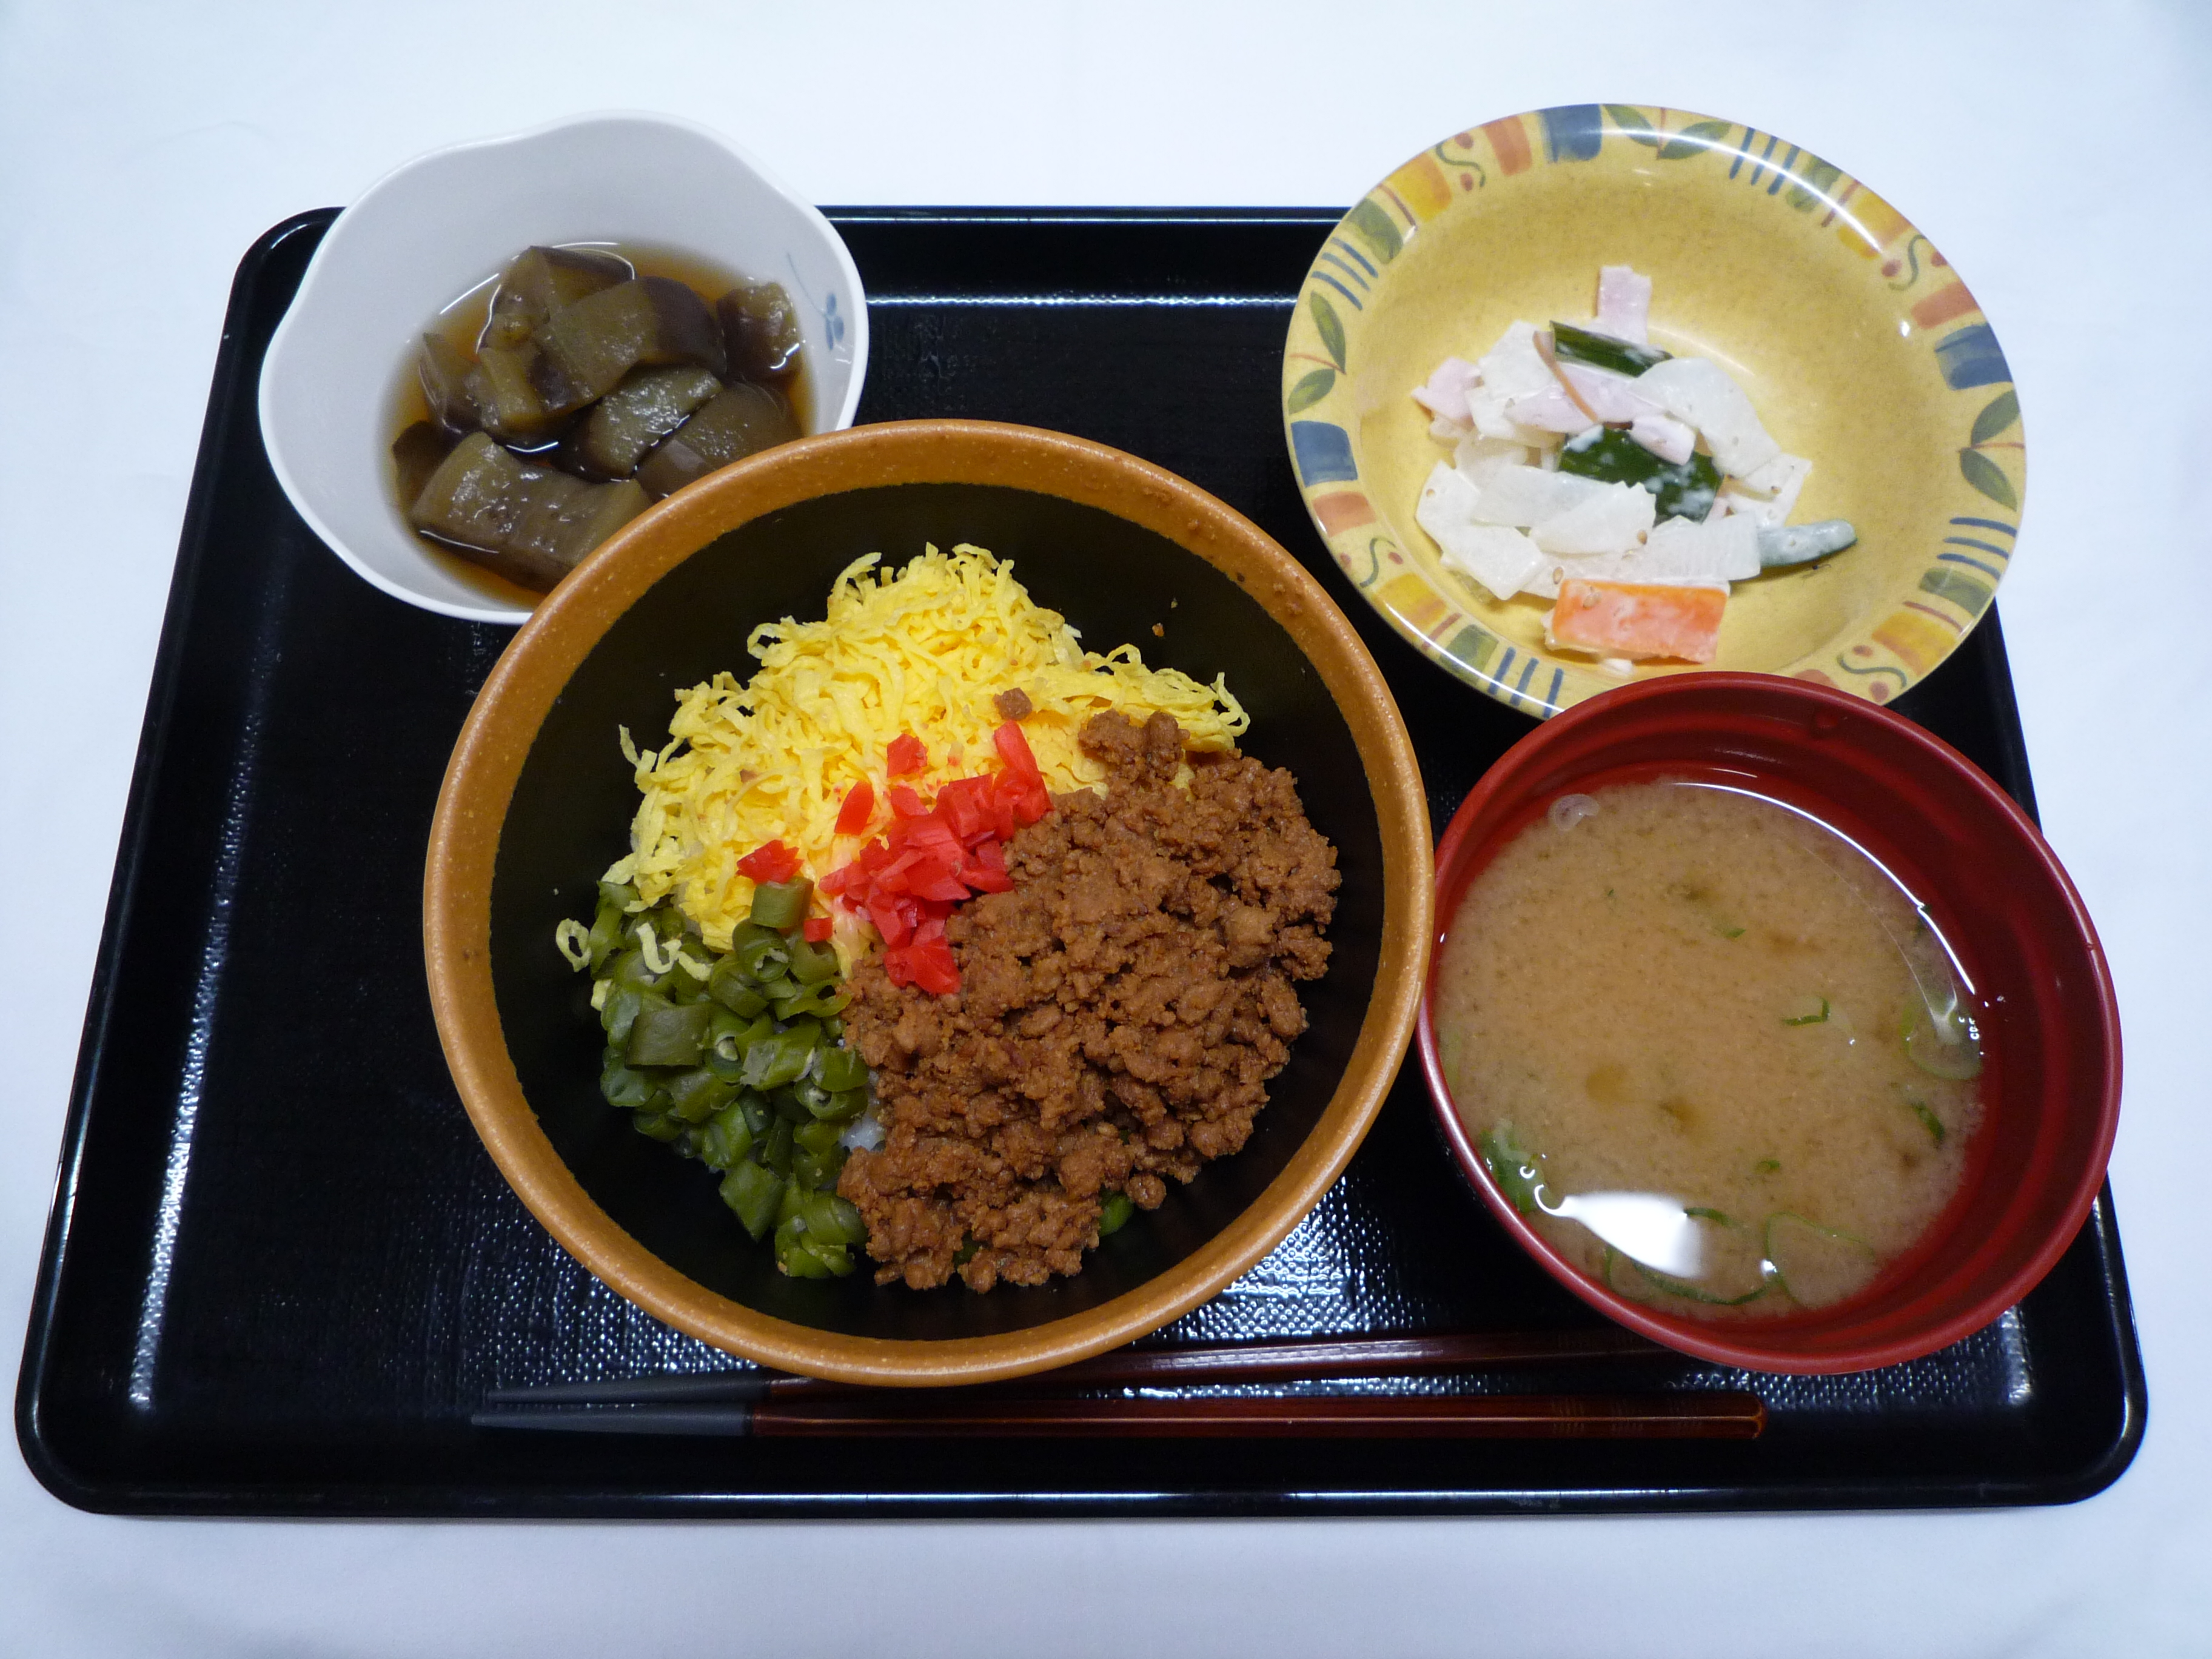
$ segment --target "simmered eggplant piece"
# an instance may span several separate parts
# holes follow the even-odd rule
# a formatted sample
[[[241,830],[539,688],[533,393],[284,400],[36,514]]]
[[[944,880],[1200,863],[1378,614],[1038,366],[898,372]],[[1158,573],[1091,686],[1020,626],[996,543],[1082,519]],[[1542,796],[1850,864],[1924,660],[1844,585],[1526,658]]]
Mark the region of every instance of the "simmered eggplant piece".
[[[555,312],[588,295],[629,279],[635,273],[628,260],[597,249],[533,246],[517,258],[502,275],[492,302],[489,319],[482,342],[485,345],[519,346]]]
[[[411,507],[429,480],[455,446],[454,436],[433,422],[415,422],[401,432],[392,445],[396,486],[403,510]]]
[[[505,442],[530,444],[544,441],[557,423],[562,414],[550,408],[540,393],[534,373],[539,356],[537,346],[527,342],[518,347],[487,346],[481,350],[477,362],[464,383],[484,429]]]
[[[638,471],[638,481],[655,497],[665,495],[714,470],[800,435],[787,406],[774,392],[760,386],[741,382],[725,388],[656,448]]]
[[[721,391],[721,383],[708,371],[689,364],[634,369],[615,391],[600,401],[565,446],[580,470],[605,478],[629,478],[649,450]]]
[[[415,527],[514,581],[538,591],[548,591],[604,537],[642,509],[647,498],[636,483],[588,484],[555,470],[528,465],[480,432],[464,439],[430,477],[409,514]]]
[[[543,482],[532,486],[531,503],[507,543],[508,550],[521,559],[549,561],[564,574],[608,536],[644,509],[650,499],[633,479],[605,483],[588,483],[556,471],[549,471]]]
[[[587,400],[606,396],[634,367],[691,362],[720,375],[726,367],[720,327],[699,295],[684,284],[670,278],[649,276],[615,284],[556,311],[533,332],[532,340],[553,368]]]
[[[475,366],[470,358],[450,341],[435,332],[424,334],[418,356],[418,375],[433,419],[454,434],[473,430],[483,423],[475,398],[468,389],[468,381]]]
[[[781,284],[775,283],[739,284],[717,301],[717,315],[722,326],[731,374],[748,380],[766,382],[782,380],[797,372],[802,340],[797,313]]]
[[[523,507],[520,496],[533,470],[501,447],[488,434],[478,432],[463,440],[429,477],[409,509],[410,520],[418,530],[451,543],[483,550],[499,547],[519,523]]]

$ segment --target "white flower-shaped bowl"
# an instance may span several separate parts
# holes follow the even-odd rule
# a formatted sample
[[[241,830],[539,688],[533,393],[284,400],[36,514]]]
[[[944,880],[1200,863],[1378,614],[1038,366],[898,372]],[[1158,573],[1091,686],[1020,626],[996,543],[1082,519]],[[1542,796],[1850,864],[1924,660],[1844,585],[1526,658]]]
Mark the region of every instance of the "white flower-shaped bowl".
[[[796,411],[809,434],[849,428],[862,390],[869,342],[866,298],[852,258],[828,220],[728,141],[697,125],[653,114],[598,114],[433,151],[384,176],[330,226],[267,352],[259,387],[259,419],[275,476],[308,526],[363,579],[404,602],[463,619],[520,624],[529,611],[493,595],[416,538],[395,499],[389,449],[416,340],[444,307],[496,274],[527,246],[612,241],[670,252],[787,288],[801,319],[809,405]]]

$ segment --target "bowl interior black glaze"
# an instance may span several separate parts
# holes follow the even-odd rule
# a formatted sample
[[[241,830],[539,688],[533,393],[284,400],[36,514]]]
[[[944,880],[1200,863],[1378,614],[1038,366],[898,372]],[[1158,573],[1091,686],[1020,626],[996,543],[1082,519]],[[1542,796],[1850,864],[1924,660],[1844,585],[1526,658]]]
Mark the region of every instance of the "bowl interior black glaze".
[[[1282,627],[1237,582],[1158,534],[1104,511],[1035,492],[983,484],[908,484],[833,494],[759,519],[716,539],[659,581],[604,635],[563,690],[534,740],[501,830],[492,896],[492,968],[500,1018],[525,1094],[560,1156],[597,1204],[644,1247],[704,1286],[761,1311],[803,1325],[871,1338],[938,1340],[1005,1333],[1066,1316],[1135,1288],[1198,1249],[1258,1196],[1320,1118],[1351,1055],[1375,982],[1383,912],[1381,842],[1375,807],[1351,729],[1317,674]],[[588,983],[555,951],[552,933],[563,917],[590,918],[599,875],[625,851],[637,793],[616,735],[626,725],[641,749],[665,742],[675,692],[726,670],[746,679],[757,665],[744,647],[756,625],[789,616],[819,619],[836,575],[854,558],[878,551],[894,567],[932,544],[946,549],[966,542],[1011,560],[1036,601],[1063,612],[1094,651],[1134,641],[1149,665],[1176,667],[1206,682],[1222,672],[1252,717],[1244,751],[1294,773],[1308,816],[1337,848],[1342,878],[1328,974],[1302,988],[1310,1019],[1246,1146],[1104,1242],[1077,1279],[975,1296],[957,1283],[929,1293],[875,1285],[865,1267],[844,1281],[788,1281],[719,1200],[715,1173],[634,1132],[629,1114],[606,1106],[596,1088],[603,1040],[587,1004]]]

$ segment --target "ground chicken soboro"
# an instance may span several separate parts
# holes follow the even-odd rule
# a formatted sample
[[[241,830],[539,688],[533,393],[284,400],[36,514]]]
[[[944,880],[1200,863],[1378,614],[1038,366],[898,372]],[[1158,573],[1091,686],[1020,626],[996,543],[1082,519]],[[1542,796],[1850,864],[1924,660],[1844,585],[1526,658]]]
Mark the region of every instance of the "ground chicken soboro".
[[[1158,713],[1141,728],[1115,713],[1089,720],[1080,742],[1109,768],[1109,792],[1058,795],[1051,815],[1018,833],[1006,849],[1015,890],[976,897],[947,923],[963,988],[946,998],[891,986],[879,963],[857,969],[847,1032],[872,1069],[885,1145],[851,1155],[837,1188],[863,1215],[879,1281],[934,1287],[957,1271],[973,1290],[1074,1273],[1097,1237],[1103,1194],[1120,1189],[1143,1209],[1163,1201],[1166,1176],[1189,1182],[1203,1163],[1241,1148],[1306,1018],[1291,982],[1321,976],[1331,948],[1322,939],[1339,884],[1334,849],[1304,818],[1291,775],[1242,757],[1192,755],[1189,787],[1174,786],[1186,757],[1176,722]]]

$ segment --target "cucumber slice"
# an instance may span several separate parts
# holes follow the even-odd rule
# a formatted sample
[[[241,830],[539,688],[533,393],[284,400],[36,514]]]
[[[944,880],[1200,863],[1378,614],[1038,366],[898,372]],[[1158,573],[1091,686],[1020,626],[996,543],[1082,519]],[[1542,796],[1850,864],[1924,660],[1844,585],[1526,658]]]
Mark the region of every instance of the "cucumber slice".
[[[1656,347],[1638,344],[1577,325],[1554,320],[1551,325],[1554,356],[1560,361],[1581,363],[1612,371],[1634,379],[1672,355]]]

